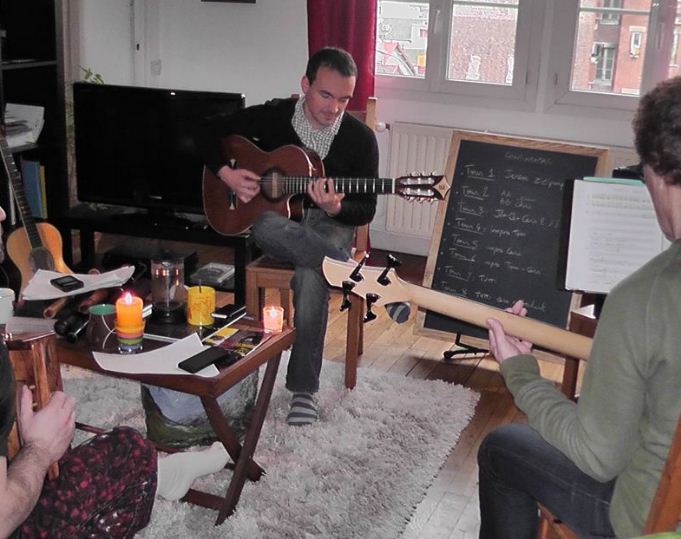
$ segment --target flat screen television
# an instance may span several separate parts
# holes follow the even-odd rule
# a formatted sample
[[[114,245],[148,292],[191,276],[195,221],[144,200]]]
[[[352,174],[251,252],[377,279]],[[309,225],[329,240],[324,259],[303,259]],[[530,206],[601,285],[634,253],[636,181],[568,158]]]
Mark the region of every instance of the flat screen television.
[[[227,116],[244,107],[245,99],[243,94],[139,87],[84,83],[73,84],[77,193],[79,201],[143,208],[158,216],[179,213],[202,214],[202,177],[203,163],[197,152],[194,136],[202,122],[212,117]]]

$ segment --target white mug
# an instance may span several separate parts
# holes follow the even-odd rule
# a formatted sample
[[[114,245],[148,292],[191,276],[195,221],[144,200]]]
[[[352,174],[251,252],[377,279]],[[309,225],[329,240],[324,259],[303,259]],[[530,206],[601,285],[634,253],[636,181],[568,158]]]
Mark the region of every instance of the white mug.
[[[10,288],[0,288],[0,324],[6,324],[9,320],[13,314],[14,303],[15,295],[14,291]]]

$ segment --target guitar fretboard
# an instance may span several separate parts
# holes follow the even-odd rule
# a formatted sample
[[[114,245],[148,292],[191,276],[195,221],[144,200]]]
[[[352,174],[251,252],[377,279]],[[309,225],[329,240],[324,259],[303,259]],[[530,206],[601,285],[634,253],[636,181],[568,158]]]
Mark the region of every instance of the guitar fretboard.
[[[32,249],[36,249],[42,247],[42,242],[35,222],[32,216],[31,211],[24,193],[23,181],[14,161],[11,151],[4,136],[0,135],[0,151],[6,173],[10,181],[11,187],[20,215],[22,223],[25,229]]]
[[[392,178],[332,178],[335,191],[341,193],[376,194],[396,194],[396,181]],[[319,178],[304,176],[284,176],[273,175],[261,177],[261,184],[268,183],[276,184],[282,195],[301,194],[307,192],[307,185]]]

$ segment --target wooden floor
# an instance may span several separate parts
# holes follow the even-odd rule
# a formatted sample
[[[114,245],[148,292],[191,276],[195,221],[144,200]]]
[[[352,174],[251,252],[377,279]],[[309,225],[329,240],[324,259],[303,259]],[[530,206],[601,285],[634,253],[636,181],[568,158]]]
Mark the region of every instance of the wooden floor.
[[[474,416],[433,482],[421,504],[417,507],[405,533],[404,538],[472,538],[478,536],[479,520],[477,493],[477,449],[484,435],[498,425],[510,422],[524,422],[524,416],[514,405],[495,364],[491,358],[463,359],[449,365],[443,361],[443,352],[451,348],[452,343],[414,333],[416,314],[414,309],[405,324],[395,324],[382,308],[376,308],[377,319],[365,326],[364,352],[359,365],[418,379],[437,379],[466,386],[478,392],[480,397]],[[339,311],[342,294],[334,292],[331,298],[324,356],[327,360],[343,362],[345,350],[346,314]],[[398,254],[403,264],[398,273],[404,280],[421,284],[425,263],[425,258]],[[213,261],[230,262],[229,250],[192,245],[198,250],[201,263]],[[558,381],[562,375],[562,363],[557,359],[548,358],[540,362],[542,376]],[[122,238],[104,236],[98,250],[103,249]],[[385,254],[374,250],[370,263],[380,266]],[[222,301],[229,301],[231,294],[222,294]],[[271,301],[276,304],[276,295],[271,295]],[[357,384],[363,383],[360,376]]]

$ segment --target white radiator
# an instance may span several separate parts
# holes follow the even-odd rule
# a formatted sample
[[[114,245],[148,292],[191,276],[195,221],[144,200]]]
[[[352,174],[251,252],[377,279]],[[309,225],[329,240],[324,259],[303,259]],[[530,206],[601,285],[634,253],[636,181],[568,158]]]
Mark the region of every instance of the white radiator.
[[[407,175],[413,172],[443,174],[450,149],[453,129],[447,128],[396,122],[390,126],[389,177],[397,177]],[[386,232],[397,235],[406,235],[430,240],[433,232],[438,203],[408,201],[392,195],[387,201],[386,222]]]

